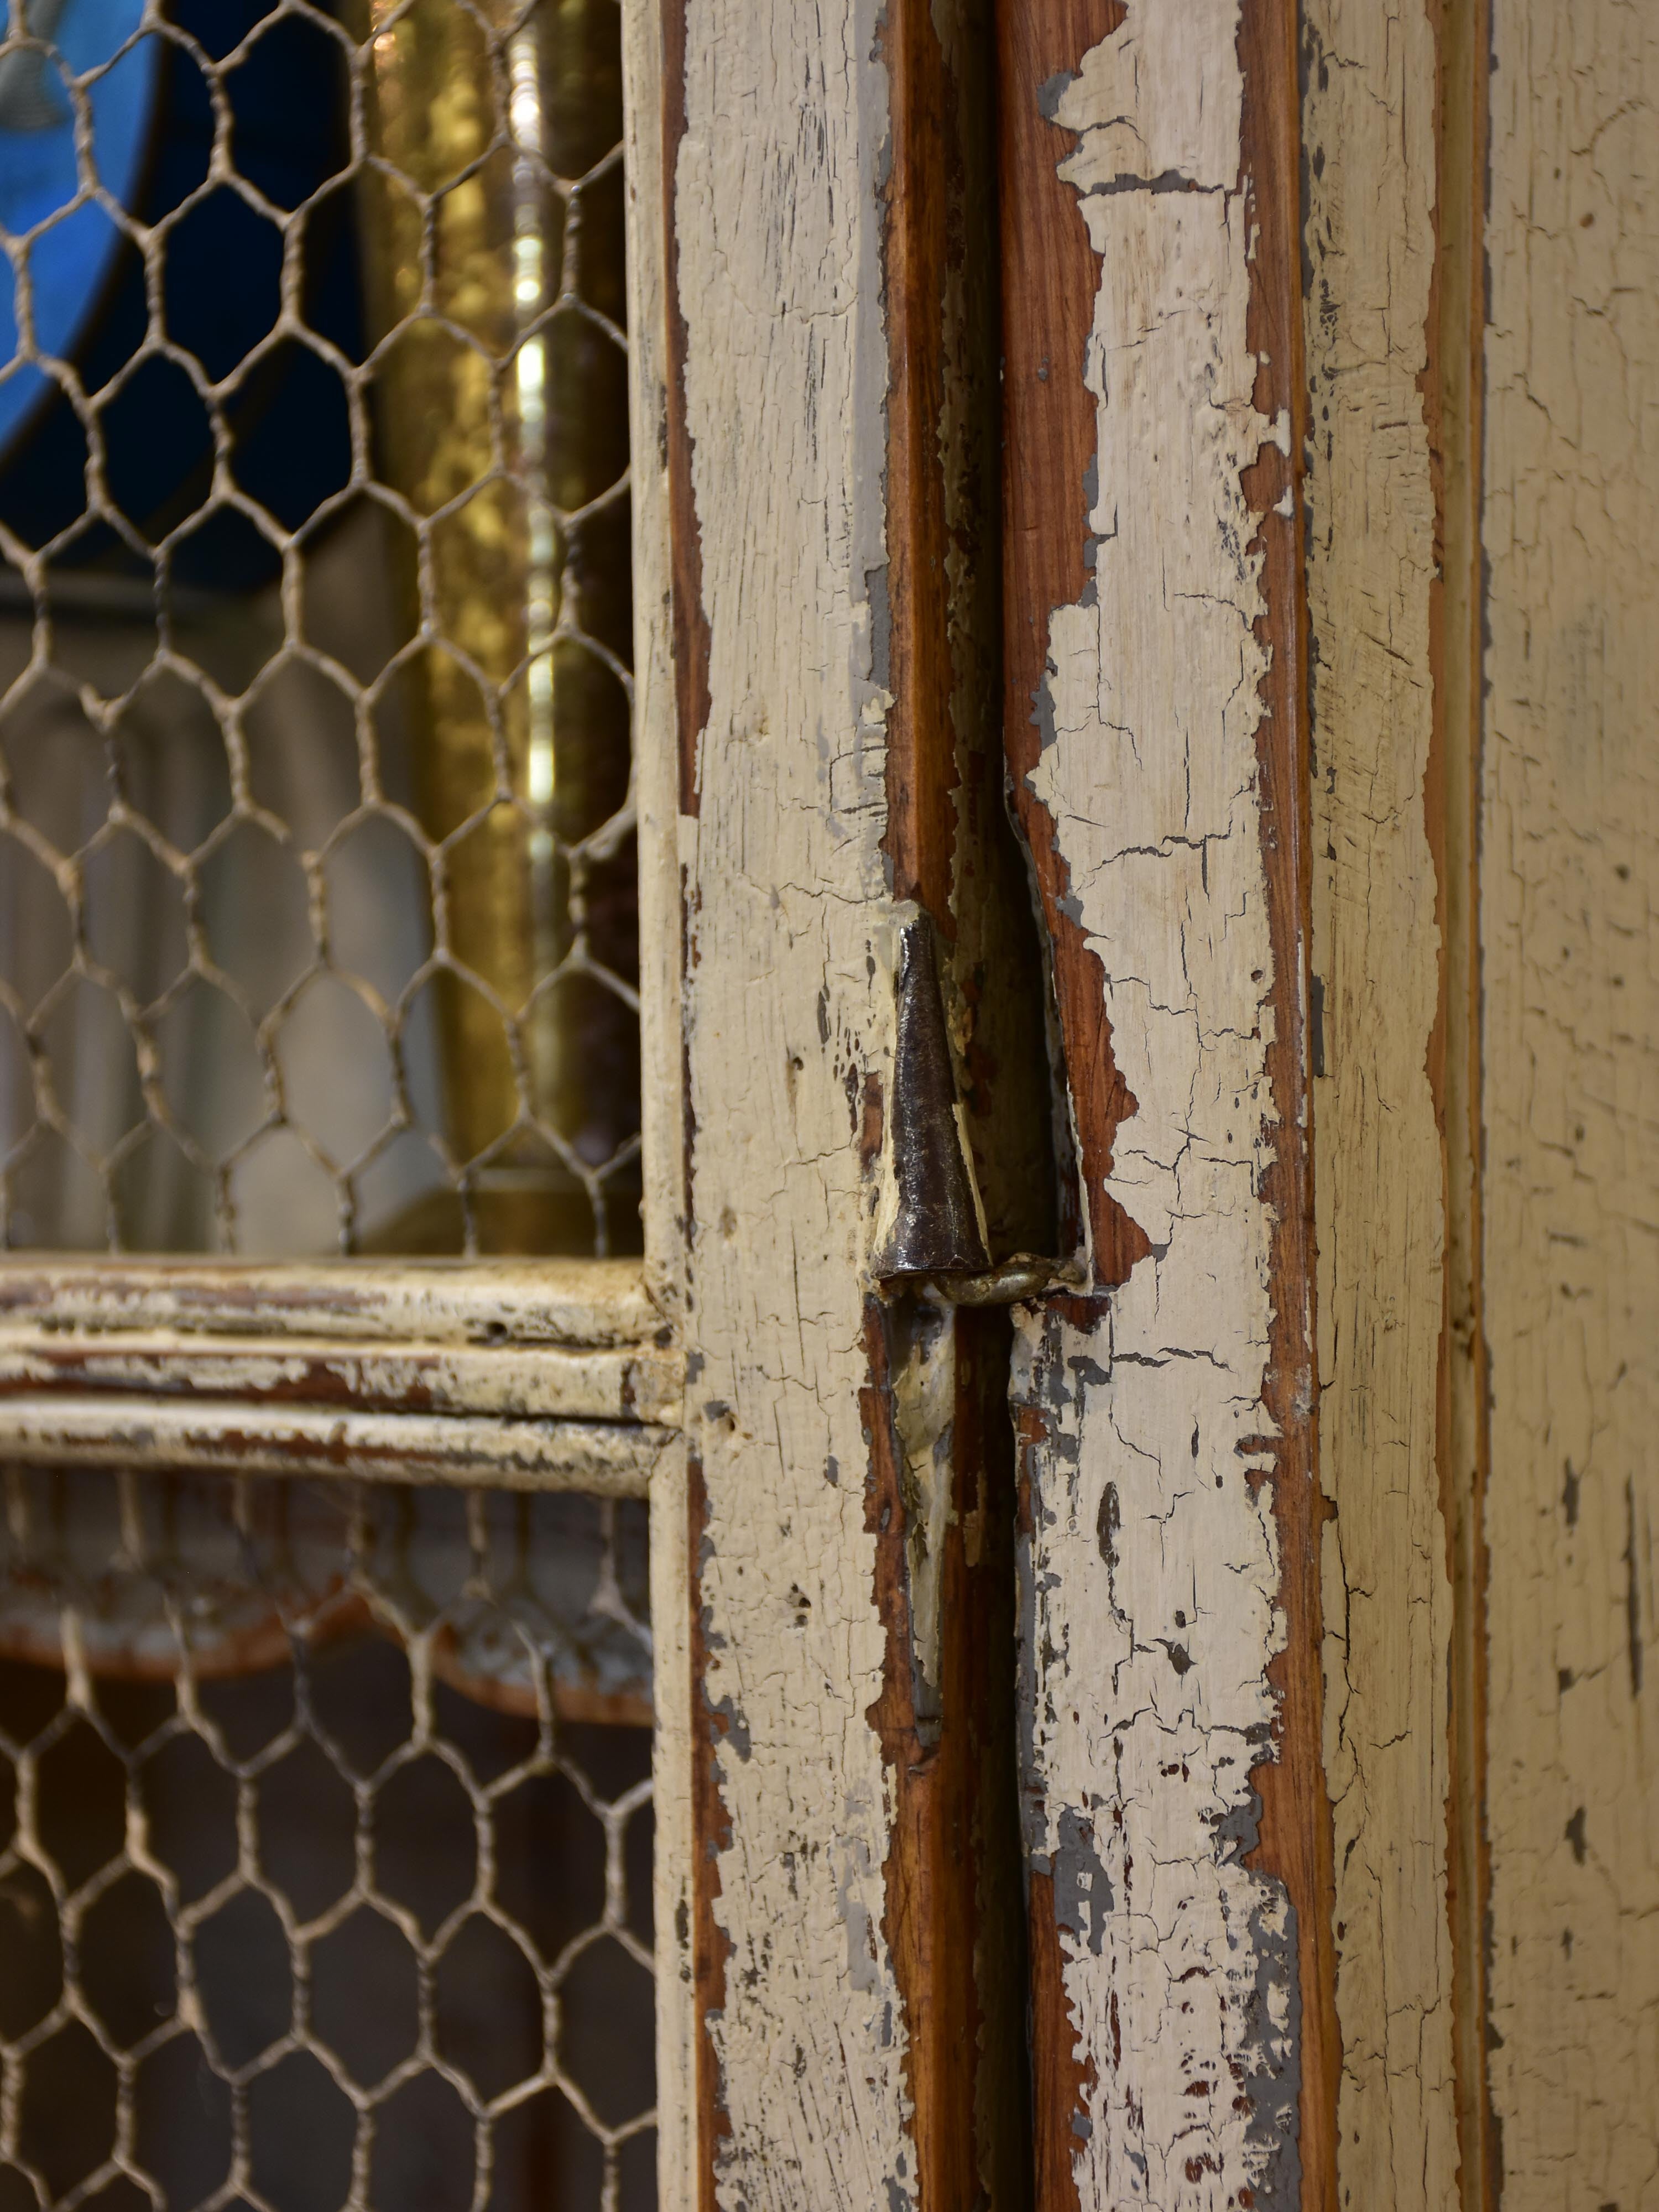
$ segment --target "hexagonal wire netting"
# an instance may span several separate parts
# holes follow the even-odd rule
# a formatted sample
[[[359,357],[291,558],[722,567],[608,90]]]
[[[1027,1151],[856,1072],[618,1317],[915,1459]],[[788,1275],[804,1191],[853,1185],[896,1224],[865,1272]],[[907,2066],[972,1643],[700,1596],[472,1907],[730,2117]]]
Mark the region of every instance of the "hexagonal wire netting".
[[[621,84],[617,0],[13,0],[0,64],[0,1215],[10,1245],[237,1253],[582,1251],[638,1249],[638,1074]]]
[[[0,2205],[301,2212],[579,2207],[640,2212],[653,2203],[649,1747],[643,1508],[584,1499],[13,1470],[0,1554],[0,1761],[7,1783],[0,1873]]]

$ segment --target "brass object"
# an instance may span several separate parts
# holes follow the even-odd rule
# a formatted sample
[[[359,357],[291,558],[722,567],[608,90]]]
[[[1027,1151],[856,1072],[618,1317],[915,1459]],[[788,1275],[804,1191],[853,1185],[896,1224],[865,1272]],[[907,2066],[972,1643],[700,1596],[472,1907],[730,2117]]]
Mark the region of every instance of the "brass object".
[[[364,115],[371,157],[358,183],[371,343],[376,473],[417,518],[404,541],[402,586],[417,617],[400,702],[413,755],[415,805],[436,849],[433,902],[440,947],[455,963],[437,982],[447,1140],[470,1216],[466,1242],[495,1252],[626,1250],[637,1243],[637,1175],[621,1176],[597,1238],[588,1182],[638,1128],[626,1070],[632,1009],[586,969],[585,952],[614,972],[620,957],[592,933],[628,940],[632,883],[626,831],[605,833],[626,798],[629,710],[622,678],[588,634],[589,599],[611,612],[617,657],[626,653],[627,495],[596,483],[608,439],[626,469],[626,356],[623,345],[619,33],[615,0],[496,1],[477,15],[449,0],[372,0],[355,27],[368,40]],[[410,1224],[410,1245],[430,1249],[429,1224]],[[550,1128],[574,1154],[575,1168],[546,1139]],[[547,983],[576,951],[571,975]]]

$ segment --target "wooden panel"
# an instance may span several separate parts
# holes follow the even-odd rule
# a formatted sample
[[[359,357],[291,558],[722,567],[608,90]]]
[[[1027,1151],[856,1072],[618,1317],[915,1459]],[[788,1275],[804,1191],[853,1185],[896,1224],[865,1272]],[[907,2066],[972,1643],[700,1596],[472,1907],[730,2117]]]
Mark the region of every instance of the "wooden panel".
[[[1344,2187],[1366,2204],[1441,2208],[1457,2191],[1452,1937],[1448,1888],[1451,1560],[1442,1486],[1441,1381],[1447,1231],[1442,1142],[1443,765],[1436,746],[1436,467],[1437,49],[1431,0],[1308,0],[1304,8],[1310,449],[1307,485],[1312,776],[1312,960],[1320,1017],[1315,1074],[1321,1473],[1334,1509],[1324,1531],[1328,1784],[1334,1808],[1338,2008],[1344,2057],[1337,2128]]]
[[[1000,18],[1008,486],[1007,737],[1018,805],[1044,902],[1081,1185],[1077,1219],[1096,1294],[1024,1313],[1015,1360],[1026,1527],[1024,1795],[1030,1869],[1039,2204],[1333,2203],[1328,1818],[1320,1772],[1318,1499],[1312,1464],[1303,918],[1306,893],[1297,481],[1301,407],[1294,10],[1267,0],[1203,0],[1182,9],[1009,3]]]
[[[1659,2051],[1659,1661],[1656,1656],[1655,1529],[1659,1516],[1659,994],[1654,907],[1659,870],[1659,672],[1654,608],[1659,588],[1659,183],[1654,118],[1659,101],[1659,15],[1611,0],[1500,0],[1492,9],[1485,537],[1488,574],[1480,914],[1484,960],[1485,1240],[1492,1437],[1486,1537],[1489,1547],[1492,2084],[1508,2212],[1659,2202],[1655,2120]]]

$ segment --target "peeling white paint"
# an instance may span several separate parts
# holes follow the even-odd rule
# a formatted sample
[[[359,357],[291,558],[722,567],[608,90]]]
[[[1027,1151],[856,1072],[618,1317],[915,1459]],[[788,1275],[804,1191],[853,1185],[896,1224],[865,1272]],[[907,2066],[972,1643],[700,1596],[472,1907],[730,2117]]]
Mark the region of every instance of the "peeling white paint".
[[[633,593],[635,611],[633,768],[638,818],[643,1204],[647,1277],[659,1308],[678,1320],[683,1310],[685,1220],[677,721],[672,647],[672,549],[666,444],[662,13],[659,0],[622,0],[629,311]],[[692,1797],[688,1507],[684,1443],[672,1438],[653,1468],[650,1488],[650,1553],[653,1711],[653,1853],[658,2212],[692,2212],[696,2204],[696,2018],[692,1938],[695,1831]]]
[[[663,1316],[646,1288],[638,1261],[546,1259],[533,1261],[336,1261],[235,1264],[191,1259],[32,1255],[0,1267],[0,1322],[99,1334],[168,1329],[267,1339],[289,1336],[514,1345],[629,1346],[659,1335]]]
[[[656,1348],[587,1350],[514,1347],[490,1348],[411,1342],[385,1345],[289,1335],[268,1340],[181,1332],[125,1333],[79,1336],[55,1330],[0,1329],[0,1393],[83,1390],[106,1400],[121,1391],[247,1400],[245,1419],[257,1425],[264,1403],[273,1399],[440,1413],[675,1423],[680,1416],[680,1362],[676,1352]]]
[[[646,1496],[653,1465],[673,1432],[638,1425],[375,1412],[307,1407],[261,1407],[118,1393],[100,1397],[0,1395],[0,1460],[51,1465],[118,1465],[466,1486],[518,1490],[577,1491],[600,1497]]]
[[[898,2212],[915,2201],[900,1996],[883,1928],[890,1812],[879,1740],[867,1716],[881,1688],[885,1637],[875,1605],[876,1534],[866,1529],[862,1285],[874,1183],[860,1162],[868,1075],[884,1084],[892,1051],[895,934],[883,866],[885,691],[877,599],[884,566],[883,407],[889,376],[881,315],[879,174],[889,125],[878,7],[774,0],[760,17],[738,0],[690,0],[686,27],[686,121],[673,191],[703,599],[710,620],[710,713],[701,748],[699,817],[681,823],[690,904],[686,1040],[692,1138],[687,1437],[705,1482],[709,1513],[698,1571],[720,1796],[732,1840],[713,1863],[714,1922],[730,1941],[723,2003],[707,2019],[729,2132],[714,2148],[717,2200],[732,2211],[848,2205]]]
[[[1232,191],[1239,176],[1243,84],[1233,58],[1239,22],[1239,0],[1189,0],[1180,8],[1135,0],[1120,29],[1089,50],[1072,82],[1054,88],[1053,119],[1079,134],[1078,147],[1059,173],[1081,193],[1109,192],[1130,180],[1168,183],[1173,190]]]
[[[1079,604],[1053,611],[1042,757],[1030,785],[1054,817],[1073,909],[1102,965],[1116,1062],[1139,1109],[1118,1130],[1110,1188],[1152,1244],[1098,1322],[1024,1314],[1014,1399],[1026,1412],[1032,1522],[1027,1570],[1027,1831],[1035,1868],[1053,1874],[1066,1996],[1086,2075],[1073,2164],[1080,2203],[1230,2206],[1294,2172],[1294,1938],[1283,1886],[1239,1864],[1255,1833],[1250,1769],[1265,1756],[1275,1706],[1266,1669],[1282,1641],[1273,1520],[1264,1486],[1271,1218],[1257,1191],[1270,1153],[1271,965],[1255,750],[1266,655],[1252,629],[1264,608],[1241,474],[1284,431],[1253,406],[1257,364],[1246,340],[1251,241],[1242,191],[1237,0],[1156,9],[1140,1],[1052,99],[1053,119],[1081,136],[1060,173],[1076,186],[1101,273],[1084,374],[1097,406],[1098,459],[1091,491],[1094,580]]]

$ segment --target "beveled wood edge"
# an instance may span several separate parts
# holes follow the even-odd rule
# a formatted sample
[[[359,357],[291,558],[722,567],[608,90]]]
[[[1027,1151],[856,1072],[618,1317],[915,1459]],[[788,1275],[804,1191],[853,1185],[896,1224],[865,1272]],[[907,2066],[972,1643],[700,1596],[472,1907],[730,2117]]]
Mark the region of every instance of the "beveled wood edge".
[[[646,1497],[653,1467],[673,1431],[617,1422],[524,1419],[191,1401],[134,1394],[110,1397],[20,1395],[0,1398],[0,1460],[52,1468],[138,1463],[152,1470],[339,1479],[537,1492],[577,1492],[600,1498]]]
[[[637,1260],[223,1262],[213,1260],[22,1253],[0,1260],[0,1327],[90,1334],[163,1331],[278,1340],[290,1337],[465,1345],[507,1351],[522,1346],[668,1348],[670,1334]]]
[[[373,1342],[289,1335],[268,1340],[177,1330],[83,1331],[0,1324],[0,1400],[16,1395],[89,1395],[106,1401],[116,1395],[147,1394],[191,1401],[234,1400],[262,1407],[300,1405],[450,1416],[531,1417],[672,1425],[680,1419],[681,1365],[676,1352],[652,1346],[611,1347],[521,1346],[501,1349],[420,1340]]]

